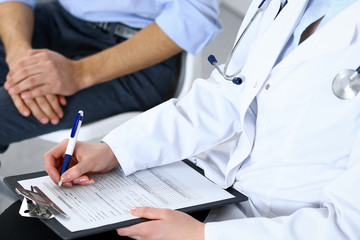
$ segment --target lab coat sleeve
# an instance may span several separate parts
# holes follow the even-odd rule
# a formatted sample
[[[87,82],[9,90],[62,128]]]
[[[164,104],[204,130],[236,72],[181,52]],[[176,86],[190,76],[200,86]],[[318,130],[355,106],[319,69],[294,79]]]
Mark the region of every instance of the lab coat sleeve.
[[[187,158],[210,148],[233,136],[235,132],[240,130],[238,113],[232,104],[231,94],[224,94],[229,83],[223,80],[217,81],[214,79],[219,77],[215,71],[209,80],[200,79],[196,80],[190,92],[181,99],[172,99],[139,115],[133,119],[113,130],[108,135],[104,137],[103,141],[109,145],[116,156],[125,174],[130,174],[138,170],[144,169],[177,161]]]
[[[315,239],[319,240],[340,239],[360,239],[360,232],[359,228],[360,218],[360,191],[357,185],[360,181],[360,132],[350,154],[348,168],[340,175],[331,182],[326,185],[323,190],[325,200],[319,204],[319,208],[305,208],[297,210],[292,215],[272,218],[248,218],[219,222],[205,223],[205,240],[215,240],[224,239],[228,240],[249,239]]]

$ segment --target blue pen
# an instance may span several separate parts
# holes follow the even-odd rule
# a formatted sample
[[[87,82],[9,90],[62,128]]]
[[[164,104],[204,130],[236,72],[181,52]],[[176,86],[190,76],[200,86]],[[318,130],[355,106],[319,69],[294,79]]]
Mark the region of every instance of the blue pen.
[[[66,150],[65,154],[64,159],[60,173],[60,176],[67,170],[74,150],[79,132],[83,119],[83,111],[80,110],[77,114],[73,125],[70,137]],[[58,184],[60,187],[62,184],[62,180],[60,180]]]

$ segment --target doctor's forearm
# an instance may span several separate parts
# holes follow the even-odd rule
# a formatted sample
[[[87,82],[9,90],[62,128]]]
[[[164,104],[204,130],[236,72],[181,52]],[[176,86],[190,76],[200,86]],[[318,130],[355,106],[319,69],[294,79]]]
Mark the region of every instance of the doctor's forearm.
[[[5,2],[0,4],[0,36],[5,49],[6,55],[6,60],[9,65],[13,65],[17,61],[25,54],[25,52],[31,48],[31,41],[33,30],[33,25],[34,19],[33,12],[31,8],[25,4],[18,2]]]
[[[182,49],[174,42],[160,29],[156,23],[153,23],[140,31],[130,39],[99,53],[78,61],[75,64],[78,70],[80,85],[81,89],[100,83],[108,81],[118,77],[126,75],[145,68],[158,63],[182,51]]]

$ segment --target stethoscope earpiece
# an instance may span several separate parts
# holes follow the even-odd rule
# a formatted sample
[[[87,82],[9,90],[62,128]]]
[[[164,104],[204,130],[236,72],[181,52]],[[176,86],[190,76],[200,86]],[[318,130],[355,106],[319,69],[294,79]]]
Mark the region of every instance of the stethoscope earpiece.
[[[217,63],[217,61],[214,55],[209,55],[208,57],[208,61],[209,61],[211,65],[213,65]]]
[[[235,85],[239,85],[242,84],[243,81],[241,77],[236,77],[232,79],[232,81]]]

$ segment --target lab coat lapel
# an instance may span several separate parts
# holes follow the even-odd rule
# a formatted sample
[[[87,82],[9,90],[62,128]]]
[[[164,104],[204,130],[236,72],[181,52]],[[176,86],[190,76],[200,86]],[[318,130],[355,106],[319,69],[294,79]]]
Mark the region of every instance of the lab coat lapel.
[[[239,40],[241,35],[242,36],[240,41],[230,62],[229,63],[228,70],[227,74],[232,74],[238,71],[240,67],[238,66],[243,66],[246,62],[250,47],[254,40],[255,39],[263,34],[269,27],[273,23],[276,16],[280,8],[280,0],[273,0],[268,3],[263,4],[269,4],[264,11],[260,11],[255,18],[251,22],[251,20],[255,15],[258,9],[261,0],[257,0],[252,3],[249,9],[239,30],[236,38],[235,43]],[[245,34],[244,32],[247,27],[249,27]]]
[[[254,24],[255,26],[257,25],[255,22],[258,21],[260,22],[256,30],[257,34],[261,35],[264,31],[266,31],[271,24],[272,24],[278,13],[280,9],[280,0],[273,0],[268,3],[267,2],[263,3],[268,5],[265,9],[265,11],[259,13],[258,17],[256,17],[260,19],[254,19]],[[237,39],[239,38],[240,34],[244,32],[245,27],[251,25],[250,22],[251,19],[255,14],[261,1],[262,0],[258,0],[256,4],[253,4],[250,9],[249,7],[249,12],[246,16],[239,30],[238,34]]]
[[[259,27],[258,32],[260,35],[268,29],[270,25],[274,22],[274,20],[279,12],[281,3],[280,0],[272,0],[261,18],[261,23]]]
[[[275,69],[278,70],[284,67],[295,64],[312,58],[317,57],[333,52],[340,50],[344,48],[350,44],[354,36],[356,27],[356,23],[353,18],[358,18],[360,10],[360,1],[357,1],[342,12],[317,31],[295,49],[277,65]]]
[[[261,22],[259,26],[257,28],[257,32],[261,32],[262,29],[266,29],[273,21],[275,18],[277,13],[278,13],[280,5],[280,0],[272,0],[266,8],[265,12],[259,14],[260,19],[261,17]],[[258,0],[253,3],[252,3],[249,8],[247,13],[242,23],[238,32],[237,37],[236,39],[240,38],[239,37],[244,31],[247,26],[251,25],[250,23],[251,19],[255,14],[258,9],[259,4],[263,0]],[[257,19],[254,20],[257,21]],[[256,25],[256,23],[253,24]],[[266,4],[268,3],[263,3]]]
[[[245,76],[245,80],[242,86],[239,86],[239,102],[240,116],[244,117],[248,107],[261,88],[262,85],[267,78],[284,46],[292,33],[302,14],[307,4],[307,0],[293,0],[288,2],[288,3],[269,27],[260,37],[256,39],[250,48],[247,60],[242,71],[242,75]]]
[[[247,60],[241,73],[245,76],[245,81],[239,91],[239,111],[244,123],[245,114],[251,102],[252,102],[272,69],[277,58],[283,48],[305,9],[308,0],[290,0],[287,5],[280,13],[270,26],[268,30],[263,33],[262,36],[255,40],[255,41],[251,47]],[[235,173],[234,169],[237,169],[245,158],[242,153],[235,151],[228,164],[226,175],[226,181],[228,185],[231,185],[235,178]],[[242,144],[247,146],[247,154],[250,153],[253,139],[249,136],[253,134],[247,134],[245,129],[241,137],[247,139],[242,139]]]

